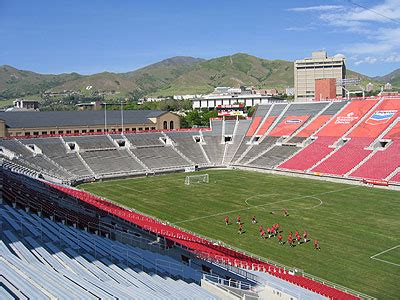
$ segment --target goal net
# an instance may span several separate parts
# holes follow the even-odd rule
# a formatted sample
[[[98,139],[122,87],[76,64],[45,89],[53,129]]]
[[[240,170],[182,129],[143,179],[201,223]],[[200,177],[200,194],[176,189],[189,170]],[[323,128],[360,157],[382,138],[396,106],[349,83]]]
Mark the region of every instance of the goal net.
[[[194,175],[186,176],[185,181],[185,185],[189,185],[195,183],[209,183],[209,175],[207,174],[203,174],[199,175]]]

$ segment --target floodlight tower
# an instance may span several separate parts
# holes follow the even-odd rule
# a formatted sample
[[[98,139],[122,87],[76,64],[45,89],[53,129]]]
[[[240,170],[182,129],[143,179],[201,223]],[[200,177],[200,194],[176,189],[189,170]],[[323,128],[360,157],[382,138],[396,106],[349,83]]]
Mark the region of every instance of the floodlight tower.
[[[346,97],[348,99],[350,98],[350,94],[353,94],[362,93],[362,97],[365,98],[365,91],[364,87],[360,86],[361,80],[360,78],[345,78],[343,79],[339,79],[336,81],[336,85],[339,86],[345,91]],[[349,90],[348,87],[353,87],[351,86],[360,88],[360,90],[352,91]]]

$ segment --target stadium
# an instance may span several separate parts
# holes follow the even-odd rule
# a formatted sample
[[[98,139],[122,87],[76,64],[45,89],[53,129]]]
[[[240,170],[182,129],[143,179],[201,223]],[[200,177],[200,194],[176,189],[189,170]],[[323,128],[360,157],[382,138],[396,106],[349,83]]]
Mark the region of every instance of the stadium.
[[[259,105],[252,118],[212,118],[209,128],[143,131],[139,132],[101,133],[6,137],[0,139],[0,152],[2,157],[1,252],[1,294],[23,299],[49,298],[228,299],[398,299],[400,276],[400,239],[398,234],[400,207],[400,96],[383,96],[345,101],[297,102]],[[293,242],[288,238],[289,232],[297,234]]]

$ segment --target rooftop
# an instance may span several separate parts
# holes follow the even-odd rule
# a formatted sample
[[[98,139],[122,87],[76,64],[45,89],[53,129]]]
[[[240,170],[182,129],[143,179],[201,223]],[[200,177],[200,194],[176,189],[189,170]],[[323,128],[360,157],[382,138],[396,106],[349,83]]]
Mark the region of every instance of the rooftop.
[[[104,125],[105,114],[104,111],[53,111],[49,112],[29,111],[23,112],[19,111],[17,112],[0,112],[0,120],[4,120],[8,128],[27,128],[48,127],[81,126]],[[124,123],[127,124],[154,124],[149,118],[158,117],[168,112],[165,111],[152,110],[124,110]],[[107,123],[110,125],[114,125],[121,124],[121,112],[118,110],[107,111]]]

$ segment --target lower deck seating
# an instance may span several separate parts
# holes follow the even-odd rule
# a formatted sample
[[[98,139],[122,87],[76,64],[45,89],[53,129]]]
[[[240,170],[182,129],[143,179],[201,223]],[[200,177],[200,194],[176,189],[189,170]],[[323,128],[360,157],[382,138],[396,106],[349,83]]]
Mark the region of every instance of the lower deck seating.
[[[81,155],[84,160],[95,174],[100,175],[118,173],[128,173],[145,172],[144,167],[137,162],[133,157],[129,155],[128,151],[124,149],[118,149],[116,150],[93,151],[87,152],[82,152]]]
[[[245,136],[242,140],[240,145],[239,146],[236,150],[231,161],[233,163],[235,163],[241,156],[250,146],[248,143],[250,142],[251,138],[252,137],[249,137]]]
[[[363,164],[350,175],[352,177],[367,179],[373,179],[382,180],[386,178],[400,166],[400,140],[392,141],[394,142],[382,151],[378,151]]]
[[[194,136],[199,136],[199,132],[167,132],[166,134],[173,140],[177,149],[190,160],[199,165],[209,164],[199,144],[194,141]]]
[[[162,147],[149,147],[143,148],[131,149],[134,154],[149,168],[153,170],[165,169],[172,168],[183,168],[191,164],[187,161],[180,155],[170,146],[164,146]]]
[[[296,136],[291,138],[286,142],[291,143],[301,143],[307,138],[303,137],[300,137]]]
[[[253,161],[249,162],[248,165],[265,168],[272,168],[286,159],[300,149],[295,146],[290,146],[284,145],[280,146],[276,145],[275,146]]]
[[[75,152],[67,152],[66,144],[58,137],[52,137],[50,138],[39,138],[23,140],[21,142],[27,145],[32,144],[36,145],[44,154],[57,164],[61,166],[71,173],[78,177],[83,177],[92,176],[91,172],[87,169],[78,156]]]
[[[327,159],[312,169],[311,171],[321,173],[337,175],[343,175],[348,172],[358,164],[373,151],[364,149],[369,146],[373,141],[375,139],[367,138],[352,138],[341,147]]]
[[[277,167],[284,169],[303,171],[306,171],[334,150],[334,148],[329,147],[338,139],[335,137],[319,137],[307,146],[301,150],[291,158]]]
[[[58,298],[93,299],[97,298],[148,299],[152,298],[165,299],[218,299],[213,295],[192,281],[198,282],[202,274],[166,255],[123,244],[118,241],[114,241],[48,220],[5,205],[0,205],[0,213],[3,229],[0,235],[0,270],[5,276],[2,282],[7,289],[6,293],[10,296],[20,298],[31,298],[35,299]],[[15,229],[15,224],[19,224],[26,229],[33,228],[40,232],[40,236],[35,236],[28,230]]]
[[[259,155],[263,152],[275,145],[275,144],[279,138],[277,137],[267,136],[258,144],[254,144],[247,152],[242,158],[242,159],[237,161],[237,163],[241,164],[245,164],[247,163]]]
[[[400,171],[399,169],[398,173],[393,176],[390,181],[398,183],[400,183]]]
[[[225,144],[221,144],[222,137],[218,135],[211,135],[203,133],[204,143],[206,144],[202,145],[210,161],[215,165],[222,165],[222,161],[224,153],[225,148]]]

